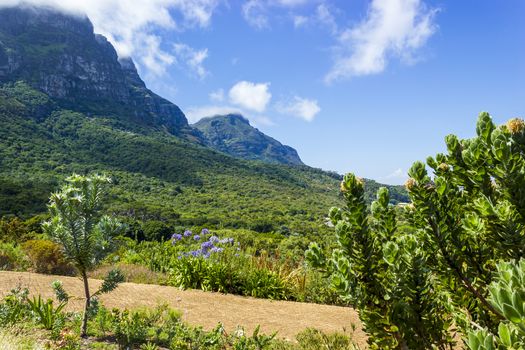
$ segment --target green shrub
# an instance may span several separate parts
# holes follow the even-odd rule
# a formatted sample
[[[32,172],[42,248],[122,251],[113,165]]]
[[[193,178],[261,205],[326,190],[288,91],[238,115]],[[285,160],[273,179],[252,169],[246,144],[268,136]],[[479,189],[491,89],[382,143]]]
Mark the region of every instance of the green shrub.
[[[76,273],[74,266],[67,261],[59,245],[49,240],[29,240],[21,244],[28,257],[35,272],[48,274],[67,275],[72,276]]]
[[[9,242],[18,242],[24,239],[28,232],[27,227],[21,219],[17,217],[10,218],[0,218],[0,241]]]
[[[249,271],[243,284],[242,289],[244,295],[250,296],[258,298],[263,298],[279,300],[286,300],[289,296],[290,289],[287,284],[276,272],[265,269],[254,269]]]
[[[121,311],[115,308],[112,312],[111,317],[112,330],[120,349],[129,348],[144,343],[147,338],[147,331],[151,324],[150,320],[142,315],[140,312],[131,312],[127,310]]]
[[[6,296],[0,304],[0,326],[4,327],[8,325],[17,324],[28,318],[30,314],[30,309],[27,300],[29,292],[27,288],[23,289],[19,287],[11,290],[9,294]]]
[[[102,307],[96,318],[99,324],[104,323],[104,328],[107,327],[107,322],[121,348],[127,348],[143,344],[149,341],[165,346],[169,345],[178,334],[181,326],[181,314],[165,305],[161,305],[152,310],[143,309],[135,310],[123,310],[113,309],[109,315]]]
[[[326,334],[318,330],[314,329],[307,329],[297,335],[296,338],[298,343],[298,347],[302,350],[316,350],[320,349],[341,350],[354,350],[358,348],[352,343],[351,338],[343,334],[338,333]]]
[[[499,304],[492,303],[489,297],[493,292],[493,272],[505,261],[521,259],[524,255],[525,237],[525,121],[513,118],[505,125],[495,126],[488,113],[480,113],[476,127],[476,138],[461,140],[454,135],[446,136],[447,153],[427,158],[426,163],[416,161],[409,170],[409,178],[406,184],[412,203],[396,209],[389,204],[389,191],[385,188],[379,189],[376,201],[367,207],[363,180],[352,174],[345,175],[340,188],[347,207],[330,209],[330,219],[334,226],[338,247],[328,259],[318,244],[312,244],[307,256],[311,264],[328,271],[340,293],[356,307],[367,331],[371,348],[406,349],[448,348],[456,343],[458,330],[465,335],[473,323],[483,330],[470,337],[483,339],[480,349],[494,347],[495,334],[508,334],[505,328],[513,326],[500,320],[515,319],[522,326],[524,321],[512,311],[524,308],[517,282],[513,283],[515,290],[506,295],[503,286],[497,290],[513,300],[496,298]],[[506,268],[505,279],[512,274]]]
[[[0,270],[5,270],[24,271],[30,266],[30,262],[22,249],[19,244],[13,243],[6,243],[0,242]]]
[[[503,321],[498,325],[498,332],[493,334],[486,328],[473,330],[469,333],[467,344],[471,350],[498,350],[525,349],[525,260],[523,258],[518,262],[502,262],[498,264],[495,278],[489,287],[490,295],[488,299],[491,303],[504,317]]]

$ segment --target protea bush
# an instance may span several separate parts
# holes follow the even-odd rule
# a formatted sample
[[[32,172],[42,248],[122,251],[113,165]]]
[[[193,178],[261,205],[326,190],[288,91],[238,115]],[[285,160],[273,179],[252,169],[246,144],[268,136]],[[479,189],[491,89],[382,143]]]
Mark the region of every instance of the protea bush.
[[[306,255],[310,263],[330,273],[335,286],[357,309],[368,333],[370,346],[379,349],[448,349],[460,338],[472,332],[467,345],[474,349],[488,349],[492,347],[477,347],[474,339],[479,339],[481,343],[502,346],[517,343],[521,336],[523,316],[509,318],[509,310],[523,308],[523,299],[514,300],[510,305],[506,299],[497,299],[498,291],[510,288],[500,282],[509,276],[510,266],[524,267],[518,262],[525,253],[525,123],[520,119],[513,119],[505,125],[495,126],[488,113],[481,113],[476,126],[477,137],[461,140],[452,134],[446,137],[447,153],[428,158],[426,163],[416,162],[410,169],[406,186],[411,198],[411,204],[394,207],[389,204],[388,192],[384,187],[378,191],[377,199],[368,209],[363,198],[363,182],[353,174],[346,175],[340,186],[347,207],[331,209],[330,218],[334,226],[339,247],[328,257],[313,243]],[[521,293],[514,293],[511,298],[521,298]]]

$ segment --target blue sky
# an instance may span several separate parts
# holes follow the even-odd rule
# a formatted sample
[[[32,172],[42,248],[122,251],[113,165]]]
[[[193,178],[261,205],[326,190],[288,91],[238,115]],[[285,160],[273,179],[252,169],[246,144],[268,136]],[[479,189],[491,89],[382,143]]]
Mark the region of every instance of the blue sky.
[[[143,78],[151,89],[180,106],[192,122],[208,114],[240,111],[263,132],[297,149],[305,164],[342,173],[352,171],[361,176],[392,184],[403,183],[411,163],[444,150],[444,137],[451,132],[465,138],[473,135],[477,113],[488,110],[498,124],[512,117],[523,116],[525,108],[525,2],[521,0],[256,0],[243,1],[197,0],[93,0],[85,4],[70,0],[32,0],[75,11],[86,12],[95,24],[95,30],[108,36],[122,56],[129,55],[133,57]]]

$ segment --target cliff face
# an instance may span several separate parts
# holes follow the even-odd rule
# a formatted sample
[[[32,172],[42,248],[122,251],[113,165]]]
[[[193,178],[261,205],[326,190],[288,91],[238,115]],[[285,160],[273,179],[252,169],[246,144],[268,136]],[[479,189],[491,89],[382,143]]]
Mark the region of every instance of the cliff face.
[[[128,58],[119,60],[115,50],[105,37],[94,33],[92,24],[87,18],[65,14],[46,8],[0,8],[0,83],[14,82],[22,80],[48,95],[63,106],[76,109],[89,114],[99,114],[103,112],[146,125],[164,129],[175,135],[194,134],[181,110],[177,106],[148,90],[140,78],[132,61]]]
[[[297,153],[297,151],[291,147],[284,145],[253,127],[249,123],[243,116],[236,114],[230,114],[228,115],[216,116],[202,119],[193,126],[202,132],[207,145],[220,151],[240,158],[265,161],[265,162],[286,164],[299,165],[303,164]]]

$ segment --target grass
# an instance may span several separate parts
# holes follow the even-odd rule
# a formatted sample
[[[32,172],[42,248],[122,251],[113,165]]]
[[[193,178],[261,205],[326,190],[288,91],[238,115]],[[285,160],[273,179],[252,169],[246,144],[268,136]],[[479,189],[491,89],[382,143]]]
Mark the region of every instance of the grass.
[[[297,335],[307,328],[315,328],[325,333],[341,332],[355,324],[355,331],[351,333],[353,339],[360,347],[366,344],[366,336],[361,327],[357,312],[351,308],[295,302],[265,300],[191,290],[183,291],[173,287],[128,283],[123,283],[113,293],[101,296],[101,301],[107,308],[134,309],[141,307],[154,308],[160,303],[166,303],[171,307],[181,311],[183,315],[182,319],[189,324],[203,326],[204,330],[213,330],[220,321],[227,332],[235,331],[238,325],[243,325],[247,333],[251,334],[257,326],[261,325],[261,331],[268,334],[278,331],[278,338],[293,341]],[[54,297],[50,285],[58,277],[31,273],[0,272],[0,298],[8,293],[16,285],[27,286],[32,294],[41,294],[43,298]],[[73,297],[68,306],[69,311],[82,310],[83,285],[81,281],[74,277],[59,277],[65,288]],[[101,280],[90,280],[91,289],[94,290],[100,286]]]

